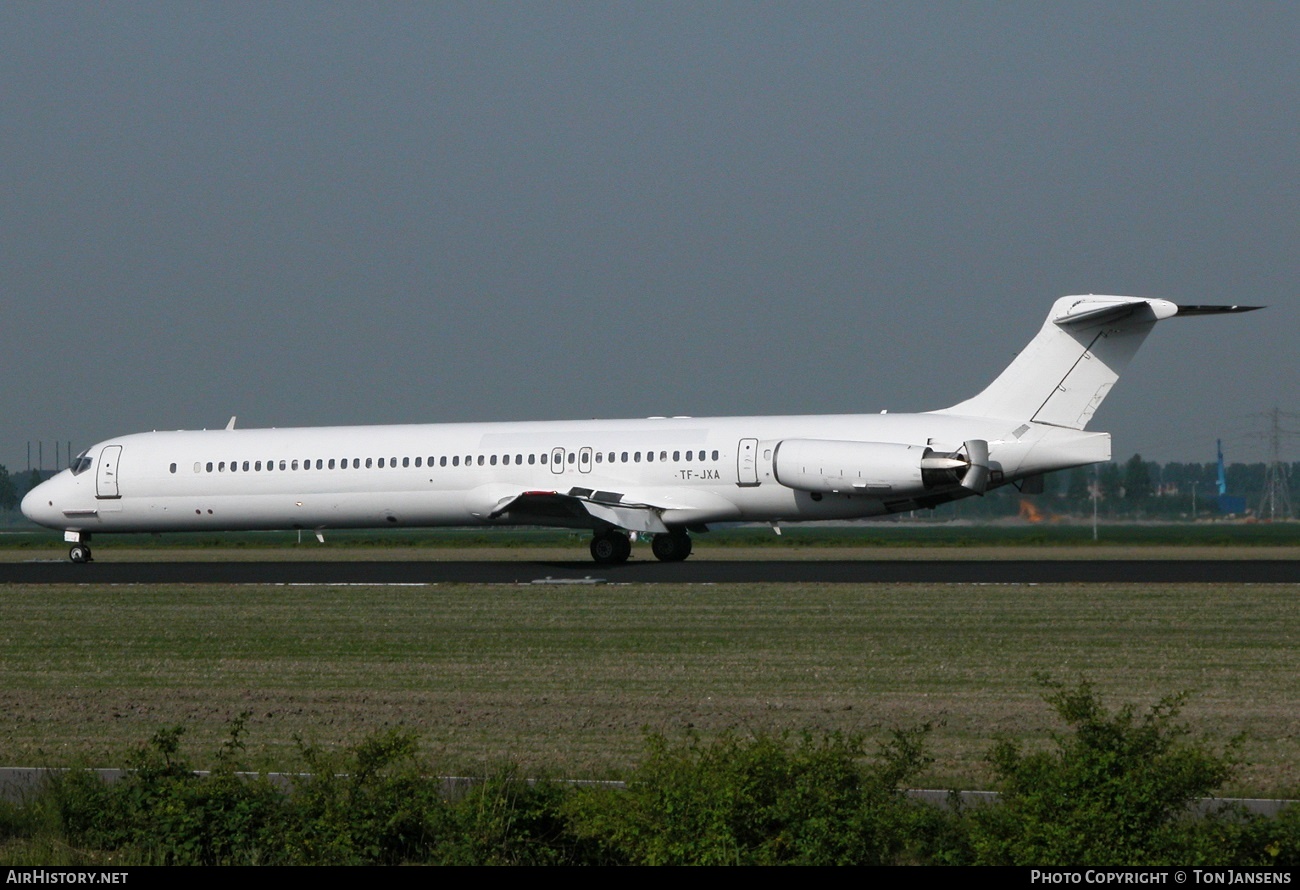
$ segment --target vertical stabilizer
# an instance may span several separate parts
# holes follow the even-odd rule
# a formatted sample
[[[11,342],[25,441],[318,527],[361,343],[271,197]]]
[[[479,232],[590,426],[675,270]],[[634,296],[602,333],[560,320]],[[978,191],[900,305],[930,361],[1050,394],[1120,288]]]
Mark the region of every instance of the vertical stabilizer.
[[[1037,336],[985,390],[972,398],[937,413],[1024,420],[1077,430],[1083,430],[1156,322],[1179,315],[1196,315],[1246,311],[1259,307],[1225,306],[1179,306],[1166,300],[1121,296],[1068,296],[1057,300]]]

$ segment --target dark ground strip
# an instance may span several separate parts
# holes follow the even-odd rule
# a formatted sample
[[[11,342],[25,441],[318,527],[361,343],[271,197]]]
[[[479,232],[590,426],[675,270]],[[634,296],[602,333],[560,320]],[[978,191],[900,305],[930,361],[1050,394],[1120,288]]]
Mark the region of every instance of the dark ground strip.
[[[1300,583],[1300,560],[1057,560],[801,561],[709,561],[666,563],[634,561],[618,566],[599,566],[589,562],[190,562],[93,563],[78,565],[60,562],[0,563],[0,584],[166,584],[189,583],[253,584],[376,584],[580,582],[598,580],[613,583],[964,583],[969,584],[1082,583]]]

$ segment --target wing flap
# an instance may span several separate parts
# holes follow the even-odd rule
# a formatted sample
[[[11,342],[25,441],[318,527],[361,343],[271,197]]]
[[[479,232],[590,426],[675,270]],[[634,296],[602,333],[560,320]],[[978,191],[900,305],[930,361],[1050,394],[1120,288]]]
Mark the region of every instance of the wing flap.
[[[662,519],[662,509],[649,504],[627,502],[622,493],[575,488],[565,492],[529,491],[502,499],[489,515],[489,519],[531,524],[585,527],[615,526],[626,530],[651,533],[664,533],[668,530]]]
[[[630,531],[658,534],[668,532],[670,526],[696,526],[740,517],[740,510],[734,503],[712,492],[676,488],[654,489],[633,493],[574,487],[564,491],[530,491],[506,494],[495,499],[493,507],[485,512],[485,519],[518,523],[584,528],[618,527]]]

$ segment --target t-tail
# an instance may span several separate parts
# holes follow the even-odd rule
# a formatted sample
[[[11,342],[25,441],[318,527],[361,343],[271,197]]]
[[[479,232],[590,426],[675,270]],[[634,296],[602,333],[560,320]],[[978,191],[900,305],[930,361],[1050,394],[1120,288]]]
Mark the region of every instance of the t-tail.
[[[989,386],[974,397],[936,413],[1022,420],[1075,430],[1084,429],[1155,323],[1176,316],[1203,315],[1243,312],[1261,308],[1253,305],[1181,306],[1166,300],[1123,296],[1080,295],[1057,299],[1037,336]]]

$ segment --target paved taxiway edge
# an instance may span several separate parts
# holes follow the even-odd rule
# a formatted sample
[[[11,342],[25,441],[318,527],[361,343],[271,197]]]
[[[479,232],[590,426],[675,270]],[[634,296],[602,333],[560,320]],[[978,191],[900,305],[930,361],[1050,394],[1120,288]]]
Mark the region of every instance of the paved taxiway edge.
[[[544,581],[563,582],[756,584],[761,583],[943,583],[986,584],[1121,583],[1300,583],[1300,560],[1072,560],[802,561],[703,561],[672,564],[633,561],[619,566],[601,566],[588,562],[140,562],[74,564],[60,562],[0,563],[0,584],[416,584],[453,583],[513,584]]]

